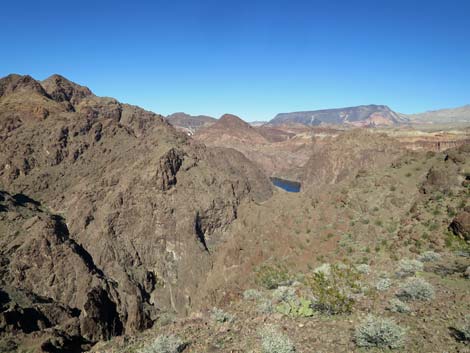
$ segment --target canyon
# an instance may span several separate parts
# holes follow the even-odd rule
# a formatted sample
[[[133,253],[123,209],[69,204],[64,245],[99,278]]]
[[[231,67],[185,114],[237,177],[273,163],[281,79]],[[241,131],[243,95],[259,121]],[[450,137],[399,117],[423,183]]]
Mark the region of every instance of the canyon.
[[[259,345],[259,325],[275,325],[295,340],[300,352],[327,351],[358,351],[350,334],[355,324],[371,311],[392,317],[410,328],[408,343],[409,352],[440,350],[461,351],[463,343],[450,335],[445,325],[460,320],[470,296],[466,272],[470,265],[468,256],[470,161],[469,127],[452,124],[435,126],[413,124],[384,105],[324,111],[305,124],[303,115],[277,117],[273,123],[251,125],[234,115],[226,114],[219,119],[180,113],[167,117],[110,98],[96,96],[91,90],[56,74],[42,81],[26,75],[12,75],[0,79],[0,350],[7,352],[25,350],[35,352],[142,352],[159,337],[181,336],[185,343],[178,350],[186,352],[246,352]],[[419,273],[436,288],[435,301],[412,303],[414,316],[390,313],[386,307],[394,292],[375,289],[375,282],[386,277],[398,289],[402,278],[389,269],[399,268],[402,260],[419,258],[431,250],[441,260],[424,264]],[[325,313],[317,301],[323,298],[309,286],[318,268],[354,275],[354,293],[338,292],[336,299],[349,300],[353,308],[339,315]],[[299,314],[298,303],[309,303],[306,317]],[[248,291],[257,293],[259,304],[249,298]],[[371,275],[355,271],[365,264]],[[284,180],[293,181],[281,189],[275,185]],[[335,124],[324,124],[332,116]]]

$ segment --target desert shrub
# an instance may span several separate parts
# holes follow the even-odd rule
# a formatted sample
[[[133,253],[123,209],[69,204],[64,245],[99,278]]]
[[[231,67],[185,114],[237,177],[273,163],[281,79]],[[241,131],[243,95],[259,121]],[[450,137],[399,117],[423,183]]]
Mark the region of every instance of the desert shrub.
[[[182,352],[186,345],[181,339],[176,336],[172,335],[161,335],[154,340],[151,344],[142,348],[137,352],[142,353],[177,353]]]
[[[396,298],[394,298],[390,300],[387,309],[391,311],[391,312],[400,313],[409,313],[411,310],[409,306],[407,304]]]
[[[431,262],[438,261],[441,257],[441,255],[433,251],[426,251],[419,256],[418,260],[422,262]]]
[[[267,299],[261,299],[259,303],[257,309],[259,313],[264,314],[270,314],[274,312],[274,307],[271,301]]]
[[[411,259],[402,259],[399,263],[399,268],[397,274],[398,276],[402,277],[413,276],[415,273],[423,270],[423,263],[417,260]]]
[[[396,295],[403,300],[412,300],[429,301],[433,299],[435,294],[433,286],[423,279],[422,278],[412,277],[414,278],[409,278],[400,286],[400,290]]]
[[[284,286],[279,286],[272,294],[273,299],[280,302],[285,301],[292,301],[296,299],[296,296],[295,289],[290,287]]]
[[[262,293],[255,289],[246,289],[243,294],[243,298],[246,300],[258,300],[262,297]]]
[[[455,329],[457,338],[461,341],[468,343],[470,343],[470,315],[466,315],[462,323],[458,325]]]
[[[331,272],[331,265],[327,263],[325,263],[317,267],[312,271],[316,274],[317,274],[321,273],[327,276],[329,276]]]
[[[221,309],[217,308],[213,308],[211,313],[211,317],[213,321],[221,323],[230,322],[231,322],[234,320],[234,316],[226,312]]]
[[[367,264],[360,264],[356,266],[357,273],[358,272],[362,274],[369,274],[370,272],[370,266]]]
[[[380,278],[377,282],[375,286],[375,288],[379,291],[385,291],[389,289],[391,287],[392,283],[390,279],[386,278]]]
[[[393,320],[385,318],[378,318],[371,316],[369,316],[356,328],[354,337],[357,346],[362,347],[372,347],[396,349],[404,346],[405,330],[396,324]]]
[[[312,307],[313,305],[312,301],[304,298],[301,298],[283,302],[276,306],[276,311],[283,314],[294,318],[301,317],[310,317],[314,315],[314,312]]]
[[[354,304],[354,300],[351,296],[351,294],[360,292],[361,288],[359,280],[359,275],[353,268],[346,266],[334,265],[330,267],[330,274],[326,276],[324,272],[315,272],[305,278],[305,285],[310,288],[315,298],[313,305],[315,309],[328,314],[350,313]]]
[[[296,351],[294,346],[291,340],[285,335],[281,333],[274,327],[268,326],[261,330],[260,332],[262,351],[264,353],[292,353]]]
[[[274,265],[263,265],[257,269],[256,274],[256,278],[255,280],[257,284],[268,289],[274,289],[281,285],[286,284],[290,278],[289,273],[285,266],[279,264]]]

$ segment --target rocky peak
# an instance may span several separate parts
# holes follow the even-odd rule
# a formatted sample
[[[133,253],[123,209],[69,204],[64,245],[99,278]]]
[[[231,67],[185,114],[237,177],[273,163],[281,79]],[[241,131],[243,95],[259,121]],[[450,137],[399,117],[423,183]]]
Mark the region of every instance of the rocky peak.
[[[57,74],[54,74],[45,80],[41,82],[44,88],[51,98],[56,101],[61,102],[68,101],[74,106],[81,102],[84,98],[89,96],[93,96],[92,91],[88,88],[77,84]]]
[[[230,114],[225,114],[218,120],[217,125],[222,126],[230,127],[232,128],[236,128],[251,129],[252,127],[247,123],[237,116]]]
[[[38,93],[42,95],[48,95],[44,89],[38,81],[34,80],[31,76],[27,75],[10,74],[10,75],[0,79],[0,97],[6,96],[12,93],[21,91],[30,92],[34,92]]]

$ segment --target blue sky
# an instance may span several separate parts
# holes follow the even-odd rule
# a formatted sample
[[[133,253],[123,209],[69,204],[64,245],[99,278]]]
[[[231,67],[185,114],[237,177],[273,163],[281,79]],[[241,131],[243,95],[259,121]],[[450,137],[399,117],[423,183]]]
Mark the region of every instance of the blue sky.
[[[56,72],[89,87],[97,94],[108,96],[166,115],[177,111],[218,116],[228,111],[250,121],[271,119],[278,112],[340,107],[364,104],[386,104],[396,111],[408,113],[470,104],[470,0],[427,1],[401,0],[288,1],[240,0],[235,1],[213,0],[187,1],[176,0],[134,1],[16,1],[3,1],[0,13],[2,31],[0,51],[0,77],[12,73],[29,74],[40,80]]]

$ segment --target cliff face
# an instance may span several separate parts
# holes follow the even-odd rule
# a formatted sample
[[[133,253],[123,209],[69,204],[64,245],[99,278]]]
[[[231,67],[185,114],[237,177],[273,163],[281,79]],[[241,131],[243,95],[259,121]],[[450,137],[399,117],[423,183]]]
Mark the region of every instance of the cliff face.
[[[182,313],[198,305],[197,293],[211,267],[213,244],[217,243],[222,231],[236,218],[238,204],[252,199],[260,201],[270,198],[272,190],[269,180],[241,154],[223,149],[215,151],[194,143],[175,130],[160,116],[109,98],[96,97],[89,89],[75,84],[59,76],[54,76],[41,83],[29,77],[14,75],[0,80],[0,187],[1,193],[0,220],[7,231],[2,234],[2,242],[10,244],[18,229],[30,229],[15,239],[19,247],[1,252],[2,264],[6,263],[0,278],[1,284],[12,283],[18,290],[30,293],[32,297],[25,309],[38,305],[37,295],[67,312],[57,325],[49,319],[50,324],[59,330],[71,316],[74,322],[74,336],[91,342],[123,332],[131,333],[149,326],[158,315],[159,309],[172,308]],[[16,225],[10,221],[23,208],[13,200],[16,194],[25,195],[43,206],[33,210]],[[33,271],[24,266],[31,256],[38,264]],[[23,222],[29,222],[27,228],[21,228]],[[26,333],[20,326],[16,331]],[[41,257],[49,253],[47,261]]]

